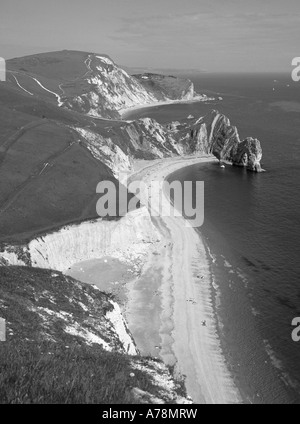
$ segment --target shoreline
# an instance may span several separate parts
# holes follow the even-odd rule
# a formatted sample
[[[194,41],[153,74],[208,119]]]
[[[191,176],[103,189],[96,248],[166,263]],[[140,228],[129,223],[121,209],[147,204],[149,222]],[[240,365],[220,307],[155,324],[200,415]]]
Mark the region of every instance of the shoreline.
[[[158,102],[147,103],[126,108],[122,109],[119,109],[118,112],[120,115],[122,120],[127,120],[126,116],[127,114],[132,112],[136,112],[140,110],[168,105],[181,104],[190,104],[199,102],[203,102],[215,100],[215,98],[212,98],[205,95],[198,95],[198,97],[194,97],[193,99],[186,100],[188,99],[175,100],[157,101]]]
[[[170,200],[161,188],[160,195],[149,203],[129,213],[120,220],[108,222],[100,220],[87,222],[62,228],[56,232],[33,240],[22,248],[9,249],[0,256],[11,265],[26,265],[25,258],[30,259],[32,267],[58,270],[66,274],[71,266],[90,259],[115,258],[134,267],[136,272],[126,286],[126,298],[123,310],[129,329],[142,356],[158,357],[167,365],[174,366],[175,376],[184,376],[187,392],[197,404],[219,404],[242,403],[243,401],[230,373],[221,346],[213,302],[212,279],[210,264],[204,242],[201,236],[183,216],[170,216]],[[153,180],[162,182],[174,172],[189,166],[209,162],[219,162],[213,156],[196,156],[174,157],[146,161],[136,160],[128,181],[142,180],[148,187]],[[155,212],[162,208],[159,216],[151,215],[151,206]],[[202,327],[201,322],[206,320],[206,325]]]
[[[129,328],[142,354],[157,354],[166,364],[174,366],[179,375],[185,375],[187,392],[196,403],[204,404],[241,403],[242,401],[238,388],[234,386],[233,379],[229,372],[220,344],[213,305],[210,266],[202,236],[182,217],[160,216],[151,218],[162,238],[154,255],[150,255],[144,266],[140,279],[127,286],[128,298],[125,313]],[[142,180],[148,185],[154,180],[162,181],[175,171],[187,166],[218,160],[209,156],[162,159],[154,161],[136,161],[130,180]],[[162,215],[165,208],[169,208],[170,204],[166,194],[162,192]],[[151,216],[151,204],[146,205]],[[205,319],[207,326],[200,326]]]

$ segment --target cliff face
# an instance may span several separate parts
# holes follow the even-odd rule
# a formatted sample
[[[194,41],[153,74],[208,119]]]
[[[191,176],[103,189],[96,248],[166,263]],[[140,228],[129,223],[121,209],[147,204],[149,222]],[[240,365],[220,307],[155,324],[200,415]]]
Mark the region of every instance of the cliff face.
[[[105,256],[112,256],[132,266],[138,276],[146,258],[157,250],[156,243],[160,242],[160,235],[151,220],[146,207],[129,213],[119,221],[104,222],[100,220],[87,222],[76,225],[65,227],[60,230],[35,239],[25,246],[9,247],[0,255],[0,305],[1,317],[7,320],[7,343],[26,341],[26,350],[31,353],[32,345],[37,346],[46,341],[67,350],[74,346],[87,346],[89,355],[93,354],[95,347],[99,347],[112,355],[111,361],[115,360],[114,353],[124,354],[129,366],[128,374],[131,381],[129,387],[135,403],[192,403],[191,398],[183,397],[184,392],[166,365],[155,359],[140,357],[134,341],[118,304],[108,295],[100,291],[97,287],[82,283],[64,275],[60,271],[66,272],[73,263]],[[110,380],[118,379],[118,372],[113,365],[110,374]],[[98,359],[101,367],[102,352],[98,351]],[[134,385],[135,379],[140,376],[144,379]],[[51,350],[52,345],[48,344],[47,351]],[[143,388],[145,380],[147,389]]]
[[[256,172],[261,172],[262,170],[260,162],[262,158],[262,149],[259,140],[249,137],[243,141],[239,143],[235,154],[233,155],[232,160],[233,164],[239,166],[246,167],[248,170]]]
[[[88,69],[86,74],[76,83],[62,84],[61,87],[64,91],[64,95],[62,99],[63,105],[71,109],[94,116],[99,117],[114,118],[119,116],[117,112],[122,109],[129,108],[133,106],[142,105],[159,101],[174,100],[191,100],[195,97],[194,85],[190,80],[176,77],[152,74],[147,74],[130,76],[121,68],[116,65],[109,57],[90,54],[85,63]],[[80,95],[73,96],[74,89]]]
[[[1,377],[0,386],[1,390],[0,403],[102,403],[111,399],[119,400],[123,398],[112,382],[120,385],[123,380],[124,389],[128,392],[123,401],[154,403],[192,403],[189,399],[183,397],[179,394],[178,385],[168,368],[161,362],[153,359],[140,357],[132,336],[118,306],[109,295],[103,293],[95,286],[81,283],[56,271],[18,267],[0,267],[0,317],[6,320],[6,342],[1,344]],[[99,388],[99,383],[108,394],[107,400]],[[74,391],[78,393],[74,400]]]
[[[228,161],[235,165],[245,167],[251,171],[261,172],[260,162],[262,158],[262,150],[259,140],[248,137],[241,141],[236,127],[231,125],[229,119],[217,111],[213,111],[204,117],[174,122],[163,126],[152,118],[143,118],[136,121],[125,122],[119,126],[110,129],[109,136],[105,135],[101,136],[92,131],[78,130],[87,146],[95,157],[105,162],[113,171],[117,178],[118,170],[123,171],[130,170],[132,159],[153,159],[188,154],[212,154],[221,161]]]
[[[117,112],[119,109],[128,108],[140,104],[150,103],[156,101],[156,98],[141,85],[135,78],[131,77],[122,69],[117,66],[109,57],[90,54],[86,60],[87,72],[80,80],[72,84],[63,84],[62,87],[65,93],[63,100],[63,104],[70,109],[85,113],[91,116],[111,118],[119,116]]]
[[[6,319],[8,326],[7,331],[8,341],[15,338],[40,341],[47,340],[66,345],[75,341],[88,345],[96,344],[108,351],[112,351],[137,355],[138,351],[121,313],[119,306],[107,295],[99,291],[97,287],[81,283],[69,277],[64,276],[60,273],[47,270],[35,270],[31,268],[21,268],[14,267],[0,269],[1,286],[0,290],[1,296],[0,306],[2,318]],[[21,316],[26,320],[34,322],[34,326],[26,325]]]
[[[117,221],[104,221],[100,219],[86,222],[76,225],[71,225],[54,232],[41,237],[37,237],[25,245],[16,247],[5,247],[0,254],[0,256],[4,264],[22,266],[27,265],[37,268],[54,269],[65,273],[72,265],[86,260],[95,259],[106,256],[112,256],[126,262],[133,264],[137,272],[145,257],[148,253],[150,248],[160,241],[160,235],[152,222],[147,209],[144,207],[128,213],[125,217]]]
[[[187,100],[192,100],[195,94],[194,85],[191,80],[187,79],[180,78],[173,76],[167,76],[158,74],[148,73],[133,75],[148,92],[152,93],[154,97],[158,100],[174,100],[178,99]]]
[[[150,74],[139,77],[130,76],[127,72],[120,67],[107,55],[72,51],[61,51],[29,56],[8,61],[8,67],[12,83],[26,94],[39,97],[56,104],[60,107],[91,116],[116,119],[120,118],[118,111],[134,106],[143,105],[161,100],[191,100],[195,94],[193,84],[190,80],[174,77]]]
[[[197,119],[190,119],[188,124],[179,122],[175,124],[168,125],[168,129],[172,138],[180,145],[183,152],[187,154],[207,153],[212,154],[221,161],[227,161],[238,166],[245,167],[251,171],[258,172],[262,171],[260,163],[262,158],[262,148],[259,140],[249,137],[241,141],[236,127],[231,125],[230,120],[225,116],[214,110],[209,114],[204,117]]]

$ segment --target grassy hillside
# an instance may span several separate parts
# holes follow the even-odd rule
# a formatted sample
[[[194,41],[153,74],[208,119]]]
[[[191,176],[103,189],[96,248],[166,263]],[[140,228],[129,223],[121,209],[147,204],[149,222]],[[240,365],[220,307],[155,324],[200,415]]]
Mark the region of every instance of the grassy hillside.
[[[107,314],[113,309],[111,298],[92,286],[83,284],[54,271],[17,267],[0,267],[0,317],[5,318],[7,323],[7,341],[0,343],[0,404],[37,403],[95,403],[100,404],[152,402],[156,400],[173,404],[184,392],[181,381],[175,383],[168,369],[163,364],[152,359],[126,355],[123,344]]]
[[[65,50],[67,51],[52,52],[18,58],[7,61],[7,78],[9,82],[31,96],[36,96],[50,103],[66,107],[71,110],[97,117],[114,118],[120,118],[117,110],[123,107],[155,100],[136,79],[131,77],[114,63],[107,55],[99,55],[91,53]]]
[[[0,303],[1,315],[7,322],[8,341],[21,340],[31,342],[54,341],[65,346],[75,342],[80,345],[87,342],[91,327],[93,335],[108,343],[116,350],[122,351],[122,347],[105,315],[112,307],[108,296],[102,293],[91,286],[82,284],[69,277],[65,277],[61,273],[45,270],[21,267],[0,267]],[[78,336],[74,336],[70,327],[82,329]]]
[[[157,157],[161,145],[143,124],[132,124],[130,128],[123,121],[101,119],[87,115],[90,106],[98,107],[102,100],[113,102],[114,95],[118,103],[123,96],[130,102],[139,101],[143,102],[146,91],[139,83],[129,77],[105,55],[98,56],[83,52],[63,51],[30,56],[9,60],[7,64],[8,73],[6,82],[0,82],[0,242],[19,243],[27,241],[37,235],[70,223],[96,218],[96,204],[99,197],[96,193],[96,185],[103,180],[112,180],[118,185],[115,175],[118,168],[127,170],[132,157],[149,159]],[[97,83],[101,87],[106,84],[104,92],[99,94],[95,103],[92,97]],[[128,205],[119,205],[121,214]],[[69,101],[75,96],[79,96],[74,104]],[[142,97],[135,97],[141,89]],[[131,89],[134,96],[131,100]]]
[[[125,171],[129,169],[132,158],[149,159],[178,153],[172,144],[160,135],[160,129],[152,129],[144,123],[125,123],[117,119],[98,119],[101,113],[110,118],[118,117],[117,109],[136,104],[162,99],[166,96],[173,98],[179,97],[191,86],[189,81],[155,75],[147,82],[130,77],[107,56],[75,51],[60,51],[7,60],[7,81],[0,84],[0,242],[23,243],[37,235],[70,223],[96,218],[96,204],[99,197],[96,193],[96,185],[103,180],[113,181],[118,185],[115,174],[120,170]],[[128,205],[119,205],[121,214]]]
[[[111,180],[117,183],[112,171],[106,164],[96,159],[86,147],[83,139],[71,128],[76,127],[91,129],[97,133],[105,134],[115,125],[120,125],[120,122],[109,122],[84,116],[78,113],[67,110],[34,96],[30,96],[9,82],[0,84],[0,241],[20,242],[28,239],[41,232],[68,223],[97,217],[96,210],[96,203],[99,197],[96,193],[96,185],[103,180]]]
[[[54,80],[61,81],[66,81],[78,78],[86,72],[86,67],[84,63],[87,58],[89,53],[85,52],[64,50],[64,51],[49,52],[12,59],[8,61],[9,68],[13,70],[21,71],[36,75],[47,77]]]
[[[56,95],[65,83],[70,86],[70,81],[85,81],[83,75],[96,74],[103,65],[103,75],[111,69],[114,78],[122,76],[122,70],[114,67],[106,56],[102,54],[104,62],[91,62],[88,53],[67,51],[41,54],[8,61],[8,80],[0,84],[0,242],[19,243],[27,241],[37,235],[70,223],[96,218],[96,204],[99,197],[96,193],[96,185],[103,180],[112,180],[118,185],[114,172],[122,169],[127,170],[132,157],[149,159],[156,158],[161,148],[164,154],[176,153],[173,147],[167,143],[165,148],[153,132],[142,123],[127,124],[119,120],[111,120],[99,119],[59,105]],[[131,86],[124,75],[125,80],[117,84],[119,92]],[[128,205],[120,205],[120,214]],[[43,84],[44,88],[40,87],[34,79]]]
[[[147,392],[157,390],[147,375],[140,371],[134,373],[134,378],[129,375],[134,372],[129,357],[116,353],[109,353],[98,347],[80,347],[76,345],[66,348],[54,343],[30,343],[21,341],[16,343],[10,342],[0,344],[0,404],[37,404],[41,403],[48,404],[124,404],[137,403],[132,390],[135,386]]]

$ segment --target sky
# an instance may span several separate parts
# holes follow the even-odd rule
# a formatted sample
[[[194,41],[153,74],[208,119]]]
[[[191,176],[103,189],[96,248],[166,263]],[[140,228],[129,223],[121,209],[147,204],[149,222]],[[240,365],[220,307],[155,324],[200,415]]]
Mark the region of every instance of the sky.
[[[49,51],[68,49],[107,54],[119,64],[136,67],[190,69],[195,69],[213,72],[280,72],[290,71],[292,59],[300,55],[300,0],[46,0],[0,0],[0,56],[6,59]]]

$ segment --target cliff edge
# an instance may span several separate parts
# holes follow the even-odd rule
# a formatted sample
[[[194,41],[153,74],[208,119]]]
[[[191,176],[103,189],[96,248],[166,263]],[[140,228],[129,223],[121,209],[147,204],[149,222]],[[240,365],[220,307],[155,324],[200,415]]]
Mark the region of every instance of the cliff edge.
[[[131,76],[125,70],[120,67],[107,55],[72,51],[63,51],[35,55],[9,60],[7,64],[13,83],[24,89],[28,94],[41,96],[48,100],[56,102],[58,106],[91,116],[112,119],[120,118],[118,110],[140,105],[149,104],[163,100],[191,100],[194,95],[193,83],[189,80],[170,76],[154,75]]]

